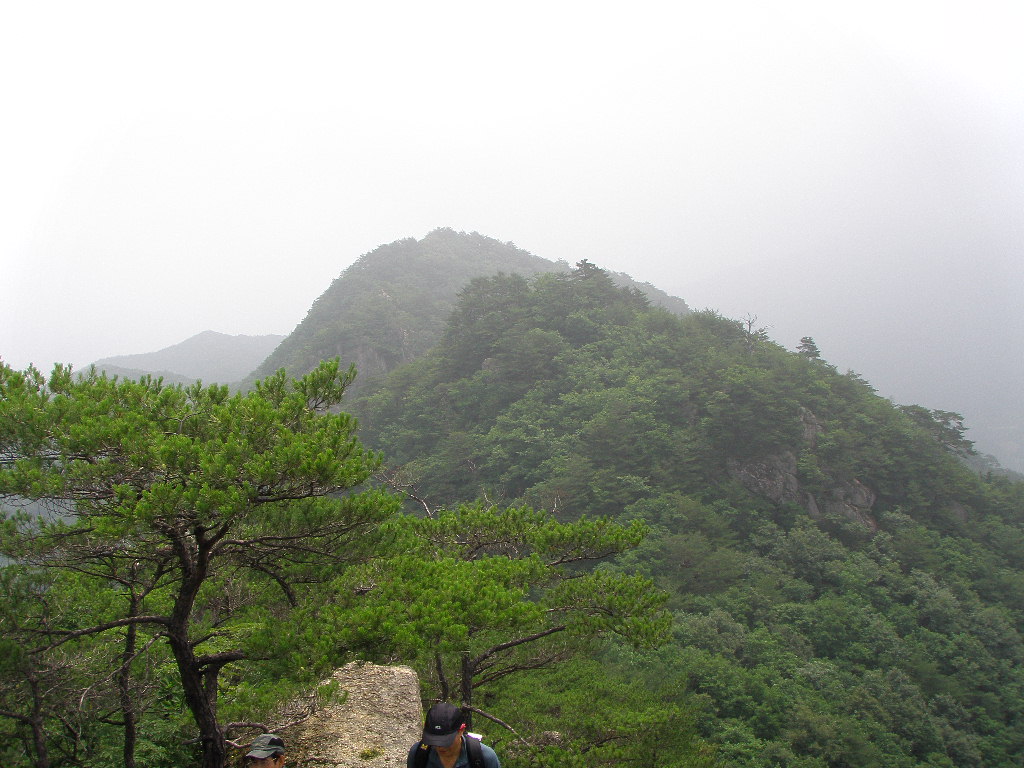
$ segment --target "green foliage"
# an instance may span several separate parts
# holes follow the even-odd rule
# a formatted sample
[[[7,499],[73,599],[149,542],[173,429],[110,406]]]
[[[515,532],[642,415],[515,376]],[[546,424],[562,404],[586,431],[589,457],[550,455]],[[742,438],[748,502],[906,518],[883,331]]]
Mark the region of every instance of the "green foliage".
[[[955,438],[955,426],[931,428],[884,401],[855,377],[840,375],[823,361],[789,353],[736,323],[707,312],[677,317],[652,307],[636,292],[616,288],[603,272],[587,264],[570,273],[537,277],[532,283],[518,276],[481,277],[465,290],[440,345],[413,367],[401,371],[352,407],[362,418],[367,440],[381,448],[422,496],[446,504],[484,495],[528,502],[570,517],[583,513],[615,514],[655,489],[697,495],[733,496],[728,486],[738,467],[790,454],[799,457],[799,476],[812,493],[827,495],[835,484],[857,479],[869,485],[884,507],[900,506],[920,512],[980,503],[979,481],[950,453],[967,451]]]
[[[393,372],[354,402],[367,441],[389,457],[385,475],[425,516],[388,516],[394,502],[381,492],[354,492],[379,462],[354,442],[350,417],[329,415],[352,375],[330,366],[295,384],[275,374],[244,399],[217,388],[176,388],[92,379],[83,398],[69,371],[2,373],[0,493],[56,505],[7,514],[3,524],[5,594],[0,691],[0,735],[14,764],[38,757],[37,732],[57,762],[120,765],[118,718],[139,717],[138,760],[157,766],[175,764],[168,747],[197,729],[182,714],[181,651],[142,617],[182,615],[202,669],[218,668],[219,715],[240,720],[271,710],[278,697],[314,684],[327,666],[355,657],[411,663],[421,672],[425,695],[467,703],[510,768],[654,764],[741,768],[1014,766],[1024,746],[1024,483],[971,469],[972,449],[959,414],[891,404],[854,373],[837,373],[807,336],[795,354],[771,343],[764,332],[709,311],[673,316],[585,261],[562,275],[480,277],[444,309],[411,259],[423,245],[405,241],[385,250],[396,276],[394,295],[373,278],[365,295],[326,294],[311,313],[322,326],[300,351],[312,361],[330,340],[365,341]],[[189,553],[223,529],[218,557],[193,592],[181,592]],[[435,258],[460,260],[453,232],[426,238]],[[332,331],[321,324],[351,301],[362,320]],[[337,522],[340,509],[351,524],[321,538],[309,534]]]
[[[283,368],[296,377],[314,368],[322,360],[337,357],[356,363],[361,377],[354,385],[353,392],[399,366],[416,360],[444,336],[446,323],[460,295],[474,279],[502,272],[528,276],[568,269],[564,262],[553,263],[514,246],[474,233],[461,233],[442,227],[417,240],[409,238],[381,246],[359,258],[314,302],[307,316],[253,374],[247,384]],[[648,294],[652,300],[680,314],[689,311],[684,302],[646,284],[638,285],[626,275],[615,275],[616,280]],[[463,300],[462,315],[480,327],[500,317],[500,306],[492,313],[478,306],[468,312],[468,300]],[[472,333],[468,335],[465,343],[471,344]]]
[[[317,632],[338,658],[347,651],[367,656],[412,660],[439,698],[457,697],[467,708],[510,675],[550,666],[598,636],[617,636],[638,647],[649,647],[665,641],[670,617],[663,611],[664,595],[653,589],[649,580],[608,570],[583,568],[586,563],[606,560],[638,544],[646,533],[642,524],[621,525],[604,519],[581,519],[573,523],[559,523],[547,514],[524,507],[502,509],[476,504],[443,511],[435,518],[403,517],[392,522],[398,554],[351,569],[335,583],[330,601],[308,608],[309,643]]]
[[[42,579],[24,597],[37,607],[15,605],[8,618],[29,648],[19,668],[9,670],[8,685],[19,691],[17,677],[59,676],[62,685],[47,682],[45,700],[31,692],[6,715],[32,732],[36,762],[46,762],[47,741],[59,746],[52,721],[78,721],[97,711],[82,708],[95,696],[101,722],[123,724],[128,745],[168,703],[191,714],[200,739],[203,765],[222,765],[226,757],[216,703],[235,687],[282,692],[289,686],[262,677],[257,665],[243,663],[260,655],[260,628],[270,619],[281,632],[293,610],[312,594],[311,585],[333,578],[341,567],[374,554],[379,542],[374,532],[395,509],[395,500],[380,490],[355,491],[379,465],[379,457],[364,450],[354,435],[354,419],[331,411],[354,374],[328,361],[298,381],[288,381],[282,371],[264,381],[251,394],[230,396],[224,387],[166,387],[156,380],[113,380],[92,372],[80,378],[59,365],[47,380],[33,368],[23,373],[0,367],[0,439],[6,460],[0,467],[0,495],[52,503],[57,514],[6,514],[0,546],[12,577]],[[93,744],[84,727],[72,731],[74,753]],[[88,683],[90,669],[115,669],[103,679],[110,690]],[[82,665],[63,659],[81,653]]]
[[[466,292],[441,343],[415,367],[401,371],[353,407],[368,428],[367,440],[384,450],[404,484],[429,506],[482,495],[547,508],[565,523],[594,514],[625,522],[643,520],[651,535],[605,571],[642,574],[667,592],[676,615],[675,640],[658,652],[659,673],[678,683],[670,703],[693,713],[698,734],[715,744],[718,764],[733,766],[1009,766],[1024,747],[1024,680],[1021,676],[1024,488],[1003,477],[980,477],[961,461],[973,453],[958,414],[890,404],[855,374],[836,372],[808,336],[796,354],[770,343],[763,333],[708,311],[675,318],[616,288],[594,265],[582,264],[572,273],[533,279],[497,277],[478,280]],[[573,764],[580,752],[551,746],[521,764]],[[530,695],[509,693],[520,713]],[[553,709],[547,728],[568,715]]]
[[[681,681],[661,674],[659,666],[646,656],[633,658],[612,647],[596,650],[596,658],[577,658],[555,668],[526,674],[511,680],[491,696],[494,710],[514,712],[518,726],[532,737],[527,744],[509,734],[496,732],[492,739],[504,766],[539,768],[580,766],[653,765],[681,768],[711,768],[715,763],[712,749],[695,734],[696,702],[679,700],[677,688]]]

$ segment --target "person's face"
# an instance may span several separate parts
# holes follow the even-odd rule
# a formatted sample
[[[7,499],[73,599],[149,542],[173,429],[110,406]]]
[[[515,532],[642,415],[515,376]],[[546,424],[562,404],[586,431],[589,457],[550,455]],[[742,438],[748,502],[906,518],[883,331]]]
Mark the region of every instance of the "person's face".
[[[282,753],[271,757],[261,758],[247,758],[245,762],[246,768],[280,768],[284,765],[285,757]]]
[[[437,747],[435,748],[440,754],[448,756],[449,755],[456,754],[461,751],[462,741],[462,733],[465,727],[466,726],[461,727],[451,744],[447,747]]]

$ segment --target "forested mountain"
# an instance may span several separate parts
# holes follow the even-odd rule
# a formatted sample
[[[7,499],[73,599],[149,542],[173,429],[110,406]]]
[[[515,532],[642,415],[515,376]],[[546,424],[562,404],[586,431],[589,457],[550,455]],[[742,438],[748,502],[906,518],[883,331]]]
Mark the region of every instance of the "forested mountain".
[[[768,341],[764,332],[707,312],[678,316],[652,306],[642,294],[616,287],[603,271],[585,262],[569,273],[479,278],[463,291],[440,343],[421,359],[394,370],[385,382],[353,403],[366,442],[384,452],[392,481],[430,507],[472,498],[551,509],[562,521],[595,514],[648,524],[654,534],[620,565],[650,576],[670,595],[675,617],[674,639],[651,656],[608,650],[603,665],[650,684],[652,698],[690,710],[697,733],[716,746],[717,764],[731,766],[1011,766],[1024,754],[1024,643],[1024,485],[973,473],[960,459],[971,451],[957,414],[894,406],[854,373],[840,373],[821,358],[811,338],[794,354]],[[546,730],[572,730],[560,698],[575,696],[571,676],[537,675],[496,696],[492,709]]]
[[[583,261],[570,270],[481,236],[440,231],[381,247],[346,270],[266,362],[249,392],[134,381],[0,368],[0,556],[5,599],[0,604],[0,755],[8,765],[224,767],[247,729],[282,726],[295,712],[279,706],[290,694],[310,702],[325,671],[354,658],[410,664],[421,674],[424,698],[463,703],[509,768],[659,765],[675,768],[1017,767],[1024,742],[1024,484],[978,469],[959,414],[892,404],[855,373],[835,370],[808,337],[791,353],[754,326],[701,311]],[[357,392],[345,371],[352,362],[370,369]]]
[[[277,335],[230,335],[206,330],[179,343],[155,352],[105,358],[92,363],[96,368],[109,374],[136,378],[143,374],[160,375],[169,383],[190,383],[197,380],[227,384],[239,381],[276,348],[284,337]]]
[[[314,303],[303,321],[246,380],[250,383],[283,368],[294,375],[307,372],[321,360],[337,356],[356,365],[359,374],[354,390],[398,365],[417,359],[439,340],[458,294],[472,279],[501,272],[530,276],[547,272],[568,271],[570,265],[537,257],[515,246],[476,233],[466,234],[443,228],[433,231],[419,240],[408,238],[378,247],[349,266]],[[624,274],[611,275],[618,284],[635,286],[649,296],[653,302],[680,314],[689,311],[685,303],[648,284],[639,284]]]

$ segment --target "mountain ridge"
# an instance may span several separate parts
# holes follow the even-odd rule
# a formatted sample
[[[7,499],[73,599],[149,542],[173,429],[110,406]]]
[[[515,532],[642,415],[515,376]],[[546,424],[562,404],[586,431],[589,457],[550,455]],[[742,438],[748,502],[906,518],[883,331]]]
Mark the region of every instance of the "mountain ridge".
[[[436,228],[421,239],[405,238],[378,247],[356,260],[315,300],[305,318],[245,380],[248,385],[282,367],[293,375],[302,375],[323,359],[339,356],[345,364],[354,363],[359,375],[354,387],[355,391],[396,367],[419,357],[437,342],[459,294],[473,279],[502,272],[520,274],[526,277],[552,272],[569,272],[570,266],[564,261],[552,261],[534,255],[510,242],[504,242],[476,233],[457,232],[450,228]],[[680,314],[690,311],[684,300],[670,295],[648,283],[640,283],[623,273],[611,274],[617,284],[635,287],[656,303]]]
[[[181,345],[152,353],[104,358],[93,365],[119,376],[160,375],[170,383],[189,383],[196,379],[226,383],[244,389],[282,367],[291,375],[302,375],[322,359],[339,356],[345,364],[354,364],[359,375],[349,390],[354,395],[399,365],[415,359],[435,344],[460,291],[474,278],[505,271],[531,276],[548,272],[569,272],[570,266],[565,260],[553,261],[533,255],[510,242],[502,242],[475,232],[467,233],[441,227],[418,239],[410,237],[384,244],[363,255],[343,271],[313,303],[304,318],[290,334],[252,337],[277,340],[227,372],[209,365],[168,364],[158,356]],[[625,273],[607,272],[617,286],[640,289],[655,304],[681,315],[691,311],[683,299],[674,297],[648,283],[637,282]],[[971,460],[978,471],[1006,471],[996,457],[981,455]],[[180,344],[187,344],[204,336],[200,334]]]
[[[246,375],[286,337],[277,334],[257,335],[230,335],[211,330],[206,330],[177,343],[153,352],[106,357],[94,362],[90,365],[109,374],[133,378],[146,374],[161,376],[169,383],[190,383],[196,380],[226,384],[234,383]]]

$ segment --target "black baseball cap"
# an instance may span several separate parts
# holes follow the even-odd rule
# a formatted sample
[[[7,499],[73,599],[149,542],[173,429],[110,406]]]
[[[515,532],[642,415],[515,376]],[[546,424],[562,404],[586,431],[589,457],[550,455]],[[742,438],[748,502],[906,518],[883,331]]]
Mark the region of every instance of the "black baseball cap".
[[[456,735],[465,723],[465,718],[461,709],[447,702],[441,702],[432,706],[427,714],[424,727],[422,741],[425,744],[433,746],[446,747],[452,744]]]

